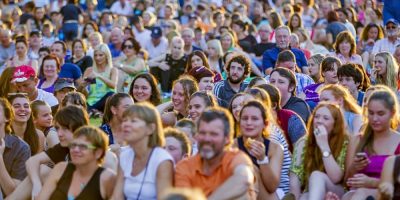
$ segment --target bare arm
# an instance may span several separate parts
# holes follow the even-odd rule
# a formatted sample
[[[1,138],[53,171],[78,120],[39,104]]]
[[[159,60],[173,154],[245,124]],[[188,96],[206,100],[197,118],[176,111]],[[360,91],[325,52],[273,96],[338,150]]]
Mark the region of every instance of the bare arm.
[[[31,192],[37,192],[36,195],[41,190],[42,184],[40,177],[40,165],[45,163],[51,161],[51,160],[45,152],[42,152],[28,159],[26,163],[26,167],[28,175],[32,183],[32,187],[33,191]]]
[[[138,61],[134,66],[127,65],[124,65],[121,67],[119,69],[127,73],[128,74],[134,74],[145,70],[145,64],[143,60]]]
[[[124,188],[124,176],[123,171],[121,167],[119,167],[118,170],[116,181],[115,187],[112,195],[110,199],[113,200],[117,200],[124,199],[123,186]]]
[[[394,168],[395,161],[396,157],[394,156],[390,156],[392,157],[387,158],[384,163],[383,169],[381,174],[381,178],[378,193],[378,199],[383,200],[388,200],[393,198],[394,188],[393,172]]]
[[[166,59],[166,54],[163,54],[150,60],[148,62],[149,67],[158,67],[161,63],[162,62]]]
[[[294,147],[295,150],[294,151],[291,169],[296,167],[301,166],[303,161],[301,156],[303,153],[305,142],[304,136],[303,138],[299,139],[296,143]],[[301,189],[301,183],[299,178],[298,175],[291,171],[290,172],[290,192],[295,195],[296,199],[300,199],[298,198],[300,197],[302,192]]]
[[[105,169],[101,175],[100,180],[100,189],[101,195],[103,198],[104,199],[110,199],[113,192],[116,181],[116,174],[114,171],[107,169]]]
[[[106,153],[104,159],[103,167],[111,170],[115,172],[117,172],[118,168],[118,159],[116,155],[111,151],[106,151]]]
[[[19,180],[15,179],[13,179],[7,171],[3,158],[3,156],[4,155],[0,154],[0,189],[4,192],[5,196],[6,196],[12,193],[20,182]]]
[[[254,175],[250,166],[243,164],[241,164],[237,166],[236,165],[233,175],[228,179],[210,195],[208,199],[211,200],[217,200],[234,199],[237,197],[241,196],[247,192],[254,179]]]
[[[163,161],[159,166],[157,170],[157,179],[156,183],[157,187],[157,196],[161,196],[167,189],[172,188],[173,184],[174,169],[173,164],[171,160],[165,160],[167,161]]]
[[[64,172],[66,168],[67,164],[66,162],[62,162],[58,164],[57,164],[50,173],[43,186],[43,187],[38,196],[37,199],[44,200],[50,199],[50,198],[52,194],[56,188],[57,187],[57,183],[61,177]]]
[[[46,138],[47,143],[49,148],[50,148],[54,146],[59,143],[59,139],[56,131],[49,131]]]
[[[271,142],[269,148],[268,156],[270,159],[269,163],[260,165],[261,178],[263,183],[263,184],[268,192],[271,193],[275,192],[279,185],[280,181],[280,177],[283,159],[283,150],[281,146],[282,145],[276,144],[278,143]]]
[[[116,87],[118,76],[118,72],[116,68],[111,68],[111,72],[110,77],[111,75],[110,79],[101,75],[97,75],[97,78],[101,79],[109,88],[115,89]]]

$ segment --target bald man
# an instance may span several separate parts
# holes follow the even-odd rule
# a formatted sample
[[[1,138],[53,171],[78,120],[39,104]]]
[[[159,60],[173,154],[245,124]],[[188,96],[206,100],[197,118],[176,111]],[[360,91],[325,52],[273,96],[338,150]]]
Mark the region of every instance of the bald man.
[[[7,60],[15,55],[15,45],[11,38],[11,32],[10,30],[5,28],[1,28],[0,31],[0,75],[3,70],[6,62]]]
[[[124,34],[122,30],[118,27],[114,27],[111,31],[110,39],[110,43],[108,45],[109,47],[113,58],[119,57],[122,53],[122,44],[124,40]]]

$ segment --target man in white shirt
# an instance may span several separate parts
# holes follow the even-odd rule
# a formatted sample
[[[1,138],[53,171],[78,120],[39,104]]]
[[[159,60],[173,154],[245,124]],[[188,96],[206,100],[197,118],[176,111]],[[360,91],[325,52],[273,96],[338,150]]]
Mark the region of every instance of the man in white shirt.
[[[34,70],[31,66],[24,65],[22,66],[18,66],[15,70],[11,82],[15,83],[17,88],[18,92],[26,93],[30,101],[41,100],[47,102],[50,106],[54,106],[58,104],[58,101],[53,94],[45,91],[36,87],[37,83],[38,83],[38,79]]]
[[[139,42],[142,47],[144,47],[147,41],[151,39],[151,31],[144,28],[143,21],[142,23],[142,18],[139,16],[135,16],[132,18],[133,30],[135,37],[135,39]]]
[[[147,51],[149,54],[149,59],[155,58],[156,57],[166,52],[168,48],[168,40],[164,37],[162,35],[162,30],[160,27],[156,26],[152,28],[151,35],[151,39],[147,40],[144,47]]]
[[[126,0],[120,0],[116,1],[112,4],[111,9],[110,9],[113,14],[121,15],[126,16],[132,16],[133,14],[133,9],[129,2],[126,2]]]
[[[400,38],[398,37],[399,27],[399,22],[393,18],[388,20],[385,24],[386,36],[385,38],[381,39],[376,42],[372,51],[372,55],[374,55],[380,52],[386,51],[391,53],[392,54],[395,52],[396,48],[400,43]]]

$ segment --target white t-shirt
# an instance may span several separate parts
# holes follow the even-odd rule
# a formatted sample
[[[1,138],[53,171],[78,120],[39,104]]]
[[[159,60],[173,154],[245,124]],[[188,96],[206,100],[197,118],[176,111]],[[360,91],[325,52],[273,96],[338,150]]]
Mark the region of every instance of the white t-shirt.
[[[41,100],[46,102],[51,106],[53,106],[58,105],[58,101],[55,96],[51,93],[50,93],[38,88],[38,94],[36,99],[34,100]]]
[[[172,157],[167,151],[160,147],[156,147],[153,151],[149,160],[147,168],[143,169],[137,176],[132,176],[132,164],[134,160],[135,154],[132,148],[127,148],[121,151],[120,158],[120,165],[122,169],[124,176],[124,194],[126,199],[129,200],[137,199],[144,200],[157,200],[157,188],[156,183],[158,166],[164,161],[169,160],[173,163],[174,162]]]
[[[125,16],[129,16],[133,15],[133,9],[129,2],[126,2],[124,7],[123,8],[120,2],[121,1],[115,1],[112,5],[110,9],[113,14],[123,15]]]
[[[151,39],[146,42],[144,48],[149,54],[149,59],[151,59],[163,54],[167,52],[168,48],[168,40],[164,37],[162,37],[160,43],[156,46],[154,46],[151,40]]]
[[[139,32],[134,26],[133,29],[132,29],[134,33],[135,37],[136,40],[140,43],[141,47],[145,47],[145,46],[147,42],[147,41],[151,40],[151,31],[146,29],[145,29],[141,32]]]

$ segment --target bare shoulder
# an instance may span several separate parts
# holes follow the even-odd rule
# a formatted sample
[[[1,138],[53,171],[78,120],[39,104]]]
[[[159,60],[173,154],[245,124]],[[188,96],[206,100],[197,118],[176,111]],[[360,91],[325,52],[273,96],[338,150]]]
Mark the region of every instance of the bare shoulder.
[[[117,174],[112,170],[107,168],[104,168],[104,169],[101,174],[100,177],[101,182],[110,181],[114,180],[115,179]]]

